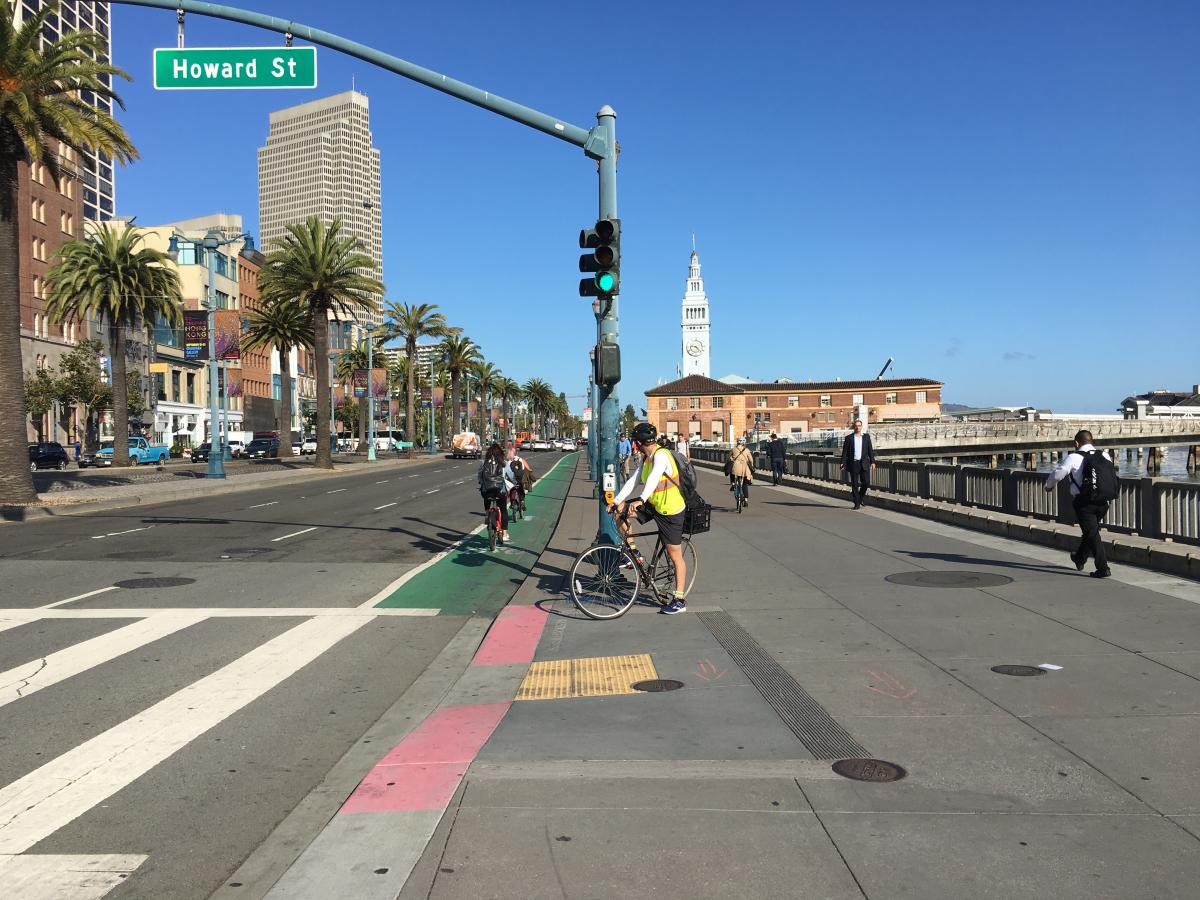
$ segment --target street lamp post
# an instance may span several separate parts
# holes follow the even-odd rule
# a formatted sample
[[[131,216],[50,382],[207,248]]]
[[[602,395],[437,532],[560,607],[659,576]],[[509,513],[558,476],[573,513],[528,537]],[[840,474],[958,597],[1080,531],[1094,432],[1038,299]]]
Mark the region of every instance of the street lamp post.
[[[337,354],[331,353],[328,355],[329,365],[330,403],[329,407],[330,411],[331,433],[331,453],[337,452],[337,432],[335,420],[334,395],[335,364]]]
[[[365,329],[367,333],[368,353],[368,366],[366,392],[368,404],[368,461],[376,461],[374,418],[374,398],[372,378],[373,366],[373,346],[372,333],[375,327],[373,323],[367,323]]]

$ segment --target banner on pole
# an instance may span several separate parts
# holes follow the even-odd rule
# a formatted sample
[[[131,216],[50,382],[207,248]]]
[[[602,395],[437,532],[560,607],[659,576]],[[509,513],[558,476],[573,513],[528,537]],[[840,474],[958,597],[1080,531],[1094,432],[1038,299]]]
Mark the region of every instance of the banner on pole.
[[[387,398],[389,394],[388,383],[388,370],[385,368],[375,368],[370,370],[370,395],[378,401],[382,398]]]
[[[208,313],[204,311],[184,310],[183,314],[184,324],[184,340],[185,358],[191,360],[208,360]]]
[[[240,361],[241,317],[237,310],[219,309],[214,312],[215,327],[214,345],[218,360],[233,361]]]
[[[352,375],[353,392],[355,398],[361,398],[366,396],[368,387],[368,383],[369,371],[365,369],[354,369]]]

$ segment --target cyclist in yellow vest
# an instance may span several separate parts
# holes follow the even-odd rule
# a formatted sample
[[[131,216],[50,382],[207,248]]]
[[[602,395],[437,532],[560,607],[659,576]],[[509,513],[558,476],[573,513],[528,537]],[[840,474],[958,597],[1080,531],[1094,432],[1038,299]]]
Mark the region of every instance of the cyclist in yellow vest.
[[[637,553],[636,545],[630,538],[629,514],[635,514],[638,522],[644,524],[655,521],[667,553],[674,566],[676,588],[672,602],[659,611],[670,616],[685,611],[686,565],[682,550],[682,544],[686,504],[680,486],[680,474],[672,453],[656,443],[657,429],[651,424],[643,421],[632,430],[633,450],[642,456],[644,462],[630,477],[615,497],[608,511],[616,515],[618,526],[633,552]],[[641,489],[636,498],[632,499],[639,484]]]

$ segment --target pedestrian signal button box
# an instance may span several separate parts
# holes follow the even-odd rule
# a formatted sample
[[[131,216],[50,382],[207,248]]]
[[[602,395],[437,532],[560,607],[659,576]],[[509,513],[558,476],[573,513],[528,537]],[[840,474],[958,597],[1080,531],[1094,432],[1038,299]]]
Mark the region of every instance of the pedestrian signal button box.
[[[616,476],[614,472],[605,472],[603,475],[603,488],[605,492],[613,492],[616,488]]]

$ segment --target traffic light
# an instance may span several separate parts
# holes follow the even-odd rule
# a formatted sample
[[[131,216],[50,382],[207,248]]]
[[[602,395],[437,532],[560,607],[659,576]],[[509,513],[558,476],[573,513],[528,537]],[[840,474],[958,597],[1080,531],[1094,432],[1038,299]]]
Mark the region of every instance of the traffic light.
[[[620,265],[620,219],[600,219],[592,229],[585,229],[580,232],[579,247],[591,251],[581,255],[579,262],[579,272],[595,274],[580,280],[579,291],[580,296],[604,297],[619,293],[620,287],[619,269]]]

